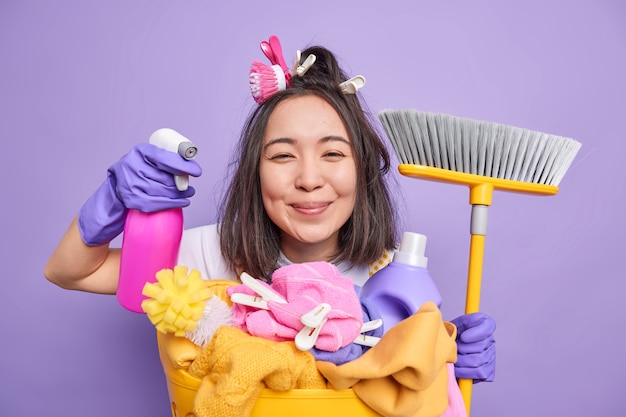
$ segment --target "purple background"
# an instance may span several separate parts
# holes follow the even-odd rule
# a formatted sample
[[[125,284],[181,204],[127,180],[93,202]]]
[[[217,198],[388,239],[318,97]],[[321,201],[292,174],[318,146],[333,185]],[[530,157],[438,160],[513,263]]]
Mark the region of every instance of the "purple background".
[[[199,191],[184,216],[188,227],[212,222],[231,148],[252,102],[246,81],[251,60],[264,58],[258,45],[272,33],[280,36],[288,63],[297,49],[318,42],[336,51],[351,74],[364,74],[368,82],[363,92],[372,110],[410,107],[505,123],[579,139],[584,145],[554,198],[496,192],[490,213],[481,308],[497,319],[498,366],[495,383],[474,386],[473,416],[615,415],[623,413],[623,349],[617,344],[626,318],[623,307],[626,276],[623,268],[626,140],[624,136],[626,53],[625,6],[618,0],[501,2],[497,1],[382,1],[244,2],[121,0],[96,2],[0,0],[0,131],[2,135],[2,264],[5,268],[0,313],[1,377],[0,416],[169,416],[166,387],[158,359],[152,326],[145,317],[123,310],[114,297],[64,291],[50,284],[41,276],[46,261],[80,205],[103,180],[106,167],[160,126],[176,128],[199,145],[204,175],[192,183]],[[444,297],[443,315],[449,319],[463,312],[469,237],[468,189],[396,177],[405,197],[399,204],[407,229],[427,234],[430,269]]]

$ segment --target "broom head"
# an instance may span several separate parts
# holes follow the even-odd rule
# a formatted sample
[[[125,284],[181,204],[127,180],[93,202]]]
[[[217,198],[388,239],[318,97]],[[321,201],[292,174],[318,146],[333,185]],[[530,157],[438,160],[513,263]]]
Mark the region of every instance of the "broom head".
[[[543,194],[556,194],[560,182],[569,168],[582,144],[572,139],[496,123],[408,109],[404,110],[384,110],[379,113],[379,117],[401,164],[399,168],[403,175],[470,185],[487,184],[496,189]]]

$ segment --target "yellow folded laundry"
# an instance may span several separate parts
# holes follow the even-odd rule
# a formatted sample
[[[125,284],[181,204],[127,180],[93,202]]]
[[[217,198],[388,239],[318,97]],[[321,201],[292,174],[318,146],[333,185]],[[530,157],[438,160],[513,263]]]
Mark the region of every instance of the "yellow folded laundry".
[[[442,415],[448,406],[448,378],[447,363],[456,362],[456,329],[453,324],[442,321],[441,314],[435,303],[428,302],[421,307],[418,312],[394,326],[382,337],[379,343],[357,359],[339,366],[329,362],[317,362],[318,369],[328,379],[329,385],[336,389],[352,388],[357,396],[366,404],[381,415],[388,417],[432,417]]]

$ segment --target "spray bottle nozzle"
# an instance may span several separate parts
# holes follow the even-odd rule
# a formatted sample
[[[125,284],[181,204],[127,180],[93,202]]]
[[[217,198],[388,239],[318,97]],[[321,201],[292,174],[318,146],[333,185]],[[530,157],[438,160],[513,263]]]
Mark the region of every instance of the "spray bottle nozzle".
[[[173,129],[167,128],[161,128],[156,131],[150,136],[149,143],[169,151],[177,153],[187,160],[195,158],[197,151],[197,147],[185,137]],[[176,186],[179,191],[183,191],[187,190],[189,183],[188,175],[174,176]]]
[[[186,142],[180,142],[178,146],[177,151],[184,159],[189,160],[194,159],[197,153],[197,147],[192,143],[188,141],[184,141]]]

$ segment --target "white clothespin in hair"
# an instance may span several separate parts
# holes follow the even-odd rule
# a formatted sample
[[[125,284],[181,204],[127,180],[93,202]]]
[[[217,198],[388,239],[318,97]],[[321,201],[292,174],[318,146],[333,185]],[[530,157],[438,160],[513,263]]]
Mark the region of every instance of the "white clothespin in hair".
[[[295,56],[293,64],[292,63],[291,74],[293,75],[297,74],[297,69],[300,64],[301,55],[301,51],[300,50],[296,50],[296,56]]]
[[[310,54],[305,60],[302,64],[297,67],[296,71],[298,76],[303,76],[312,66],[315,62],[316,61],[316,57],[314,54]]]
[[[299,350],[306,351],[313,348],[320,334],[322,328],[327,321],[327,317],[332,308],[328,303],[320,303],[319,305],[301,317],[301,321],[304,326],[298,333],[294,339],[296,346]]]
[[[358,90],[364,86],[366,81],[362,75],[358,75],[351,78],[339,84],[340,90],[341,88],[342,93],[347,94],[356,94]]]
[[[312,66],[316,62],[316,57],[314,54],[310,54],[305,60],[302,64],[300,64],[301,56],[301,51],[297,49],[295,60],[291,71],[293,75],[303,76]]]
[[[288,303],[280,294],[265,286],[259,281],[252,277],[247,273],[243,272],[240,277],[243,284],[259,295],[257,296],[240,293],[233,293],[230,298],[232,302],[262,309],[268,310],[269,308],[267,302],[272,301],[283,304]]]

